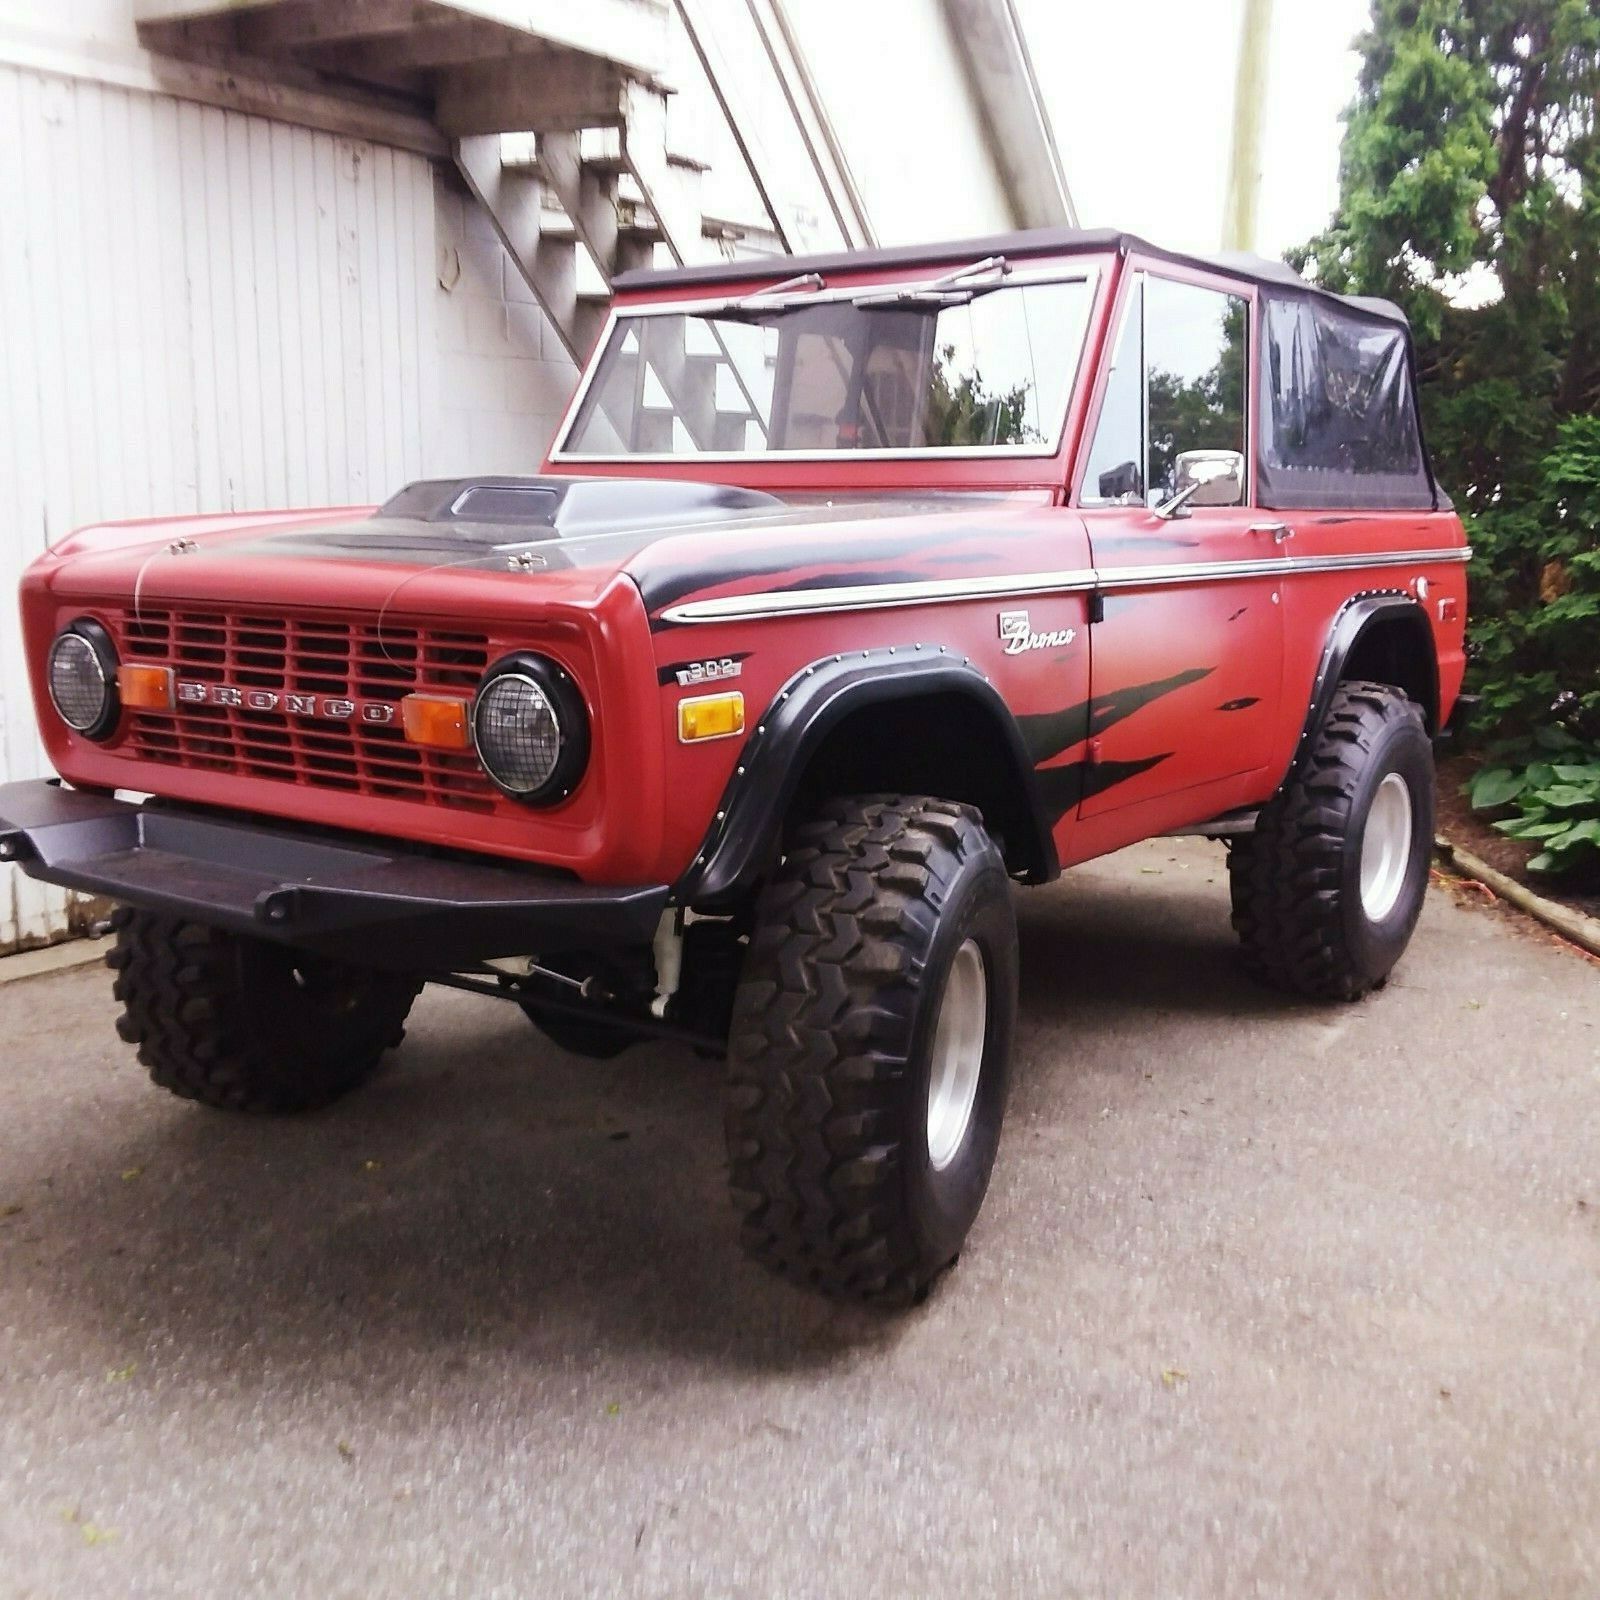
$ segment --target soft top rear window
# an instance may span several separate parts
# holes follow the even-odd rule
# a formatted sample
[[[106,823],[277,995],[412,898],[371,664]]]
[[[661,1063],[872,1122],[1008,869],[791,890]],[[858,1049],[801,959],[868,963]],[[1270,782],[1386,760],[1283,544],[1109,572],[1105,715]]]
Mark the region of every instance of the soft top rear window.
[[[1407,333],[1403,326],[1362,315],[1322,296],[1268,294],[1262,295],[1258,503],[1273,508],[1432,509],[1436,504],[1435,487],[1423,452]]]

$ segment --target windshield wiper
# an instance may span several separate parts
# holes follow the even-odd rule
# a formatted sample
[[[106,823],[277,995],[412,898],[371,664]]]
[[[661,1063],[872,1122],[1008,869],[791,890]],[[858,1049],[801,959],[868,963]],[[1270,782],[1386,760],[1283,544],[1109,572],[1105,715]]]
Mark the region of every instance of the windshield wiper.
[[[779,300],[779,296],[810,295],[825,288],[825,281],[820,273],[811,272],[793,276],[703,313],[708,317],[734,320],[761,315],[769,315],[806,304],[806,300]]]
[[[1004,286],[1011,267],[1005,256],[996,255],[971,263],[924,283],[883,291],[866,290],[849,296],[848,304],[865,309],[934,309],[962,305]],[[824,279],[817,273],[805,273],[758,290],[739,299],[698,313],[711,320],[756,320],[804,308],[813,303],[810,297],[825,287]]]
[[[853,303],[863,308],[878,309],[889,307],[917,309],[963,305],[978,297],[1002,287],[1011,267],[1005,257],[996,255],[962,267],[926,283],[878,293],[868,293],[854,297]],[[979,283],[972,281],[986,277],[991,281]]]

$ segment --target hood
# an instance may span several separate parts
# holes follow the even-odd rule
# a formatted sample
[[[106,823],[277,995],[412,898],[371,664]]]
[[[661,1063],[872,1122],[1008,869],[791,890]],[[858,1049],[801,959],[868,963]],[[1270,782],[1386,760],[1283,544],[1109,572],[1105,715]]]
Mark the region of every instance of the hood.
[[[686,595],[776,575],[838,570],[840,582],[868,570],[885,582],[909,562],[921,569],[955,536],[978,557],[993,549],[992,533],[972,528],[973,502],[1003,506],[1005,496],[961,494],[832,495],[783,499],[764,491],[681,479],[528,477],[431,480],[411,484],[373,512],[327,512],[114,526],[74,535],[45,559],[62,563],[51,584],[59,591],[95,595],[136,593],[151,603],[252,597],[312,605],[335,589],[345,605],[392,594],[397,585],[436,595],[445,576],[492,585],[507,600],[590,601],[623,572],[638,585],[652,614]]]

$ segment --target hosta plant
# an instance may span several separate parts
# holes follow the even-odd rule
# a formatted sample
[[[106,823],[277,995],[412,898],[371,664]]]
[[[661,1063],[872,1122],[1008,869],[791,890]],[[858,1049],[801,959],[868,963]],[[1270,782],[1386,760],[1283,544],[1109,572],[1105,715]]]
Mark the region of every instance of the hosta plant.
[[[1542,757],[1522,767],[1492,766],[1479,770],[1468,786],[1472,807],[1479,812],[1512,808],[1514,813],[1492,824],[1508,836],[1538,844],[1539,850],[1528,862],[1529,871],[1562,876],[1581,869],[1600,870],[1600,752],[1589,751],[1559,731],[1541,730]]]

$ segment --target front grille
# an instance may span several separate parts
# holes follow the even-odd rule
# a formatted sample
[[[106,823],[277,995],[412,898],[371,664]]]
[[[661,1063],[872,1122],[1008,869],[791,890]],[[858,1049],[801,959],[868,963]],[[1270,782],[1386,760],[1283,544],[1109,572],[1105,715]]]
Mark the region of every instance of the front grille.
[[[395,705],[393,723],[311,717],[238,705],[180,703],[173,711],[134,710],[128,717],[126,752],[144,760],[377,797],[446,805],[462,811],[498,811],[500,797],[473,753],[422,749],[405,741],[397,702],[415,691],[471,698],[489,661],[489,639],[480,633],[394,623],[356,622],[245,612],[140,607],[106,616],[125,662],[172,667],[179,682],[230,685],[247,697],[250,691]]]

